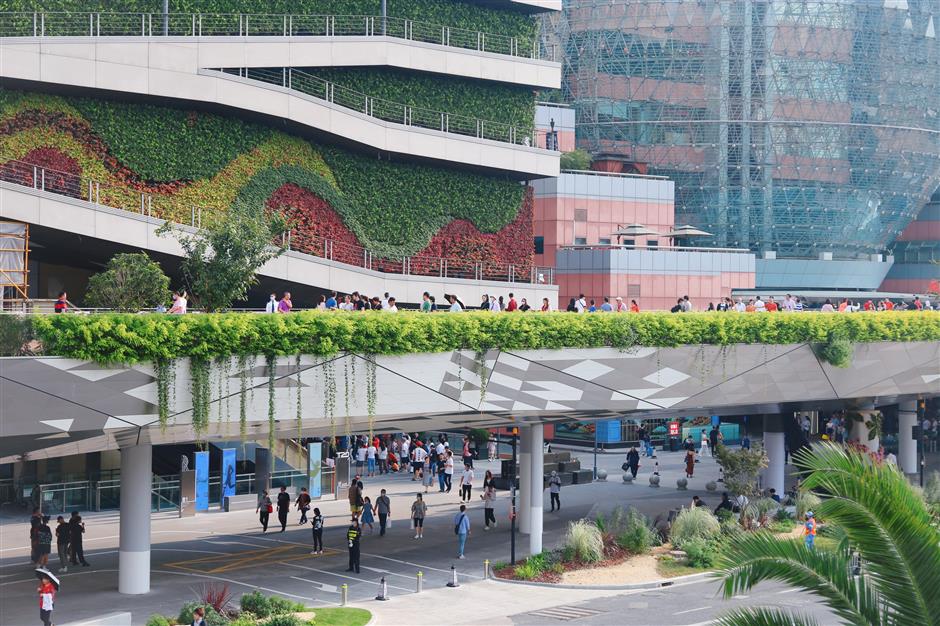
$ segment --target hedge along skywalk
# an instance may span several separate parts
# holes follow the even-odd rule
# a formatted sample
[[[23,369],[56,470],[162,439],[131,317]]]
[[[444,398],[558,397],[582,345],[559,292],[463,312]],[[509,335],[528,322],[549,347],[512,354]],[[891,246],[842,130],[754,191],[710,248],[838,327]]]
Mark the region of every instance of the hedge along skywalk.
[[[115,314],[32,316],[24,318],[25,333],[41,341],[43,354],[96,361],[100,363],[129,363],[193,357],[201,359],[239,355],[281,356],[303,354],[327,356],[345,352],[378,355],[392,355],[470,350],[474,351],[614,347],[675,347],[685,345],[840,343],[940,341],[940,312],[880,312],[841,314],[803,313],[655,313],[623,314],[519,313],[495,314],[487,312],[441,313],[328,312],[312,311],[284,315],[243,313],[170,315],[160,314]]]

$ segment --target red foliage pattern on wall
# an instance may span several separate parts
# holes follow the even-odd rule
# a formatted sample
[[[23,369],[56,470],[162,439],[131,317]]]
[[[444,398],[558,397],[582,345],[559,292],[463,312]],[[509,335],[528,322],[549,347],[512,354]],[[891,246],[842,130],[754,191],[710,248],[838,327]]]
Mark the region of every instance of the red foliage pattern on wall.
[[[479,263],[486,263],[492,270],[486,273],[491,274],[500,266],[514,265],[517,273],[529,271],[532,255],[533,194],[530,188],[516,219],[496,233],[482,233],[468,220],[454,220],[440,230],[423,250],[410,259],[409,270],[416,274],[437,273],[441,257],[447,259],[449,275],[453,276],[461,271],[473,278],[473,267]],[[325,201],[311,192],[289,182],[277,189],[266,203],[268,208],[282,211],[291,220],[291,249],[319,256],[325,256],[340,262],[360,266],[364,264],[363,248],[354,233],[345,225],[341,216]],[[402,261],[393,259],[385,260],[371,259],[372,267],[381,271],[402,271]]]
[[[44,189],[54,193],[79,198],[82,190],[80,181],[81,167],[76,160],[53,147],[42,147],[31,150],[19,161],[4,163],[0,168],[0,179],[17,184]]]

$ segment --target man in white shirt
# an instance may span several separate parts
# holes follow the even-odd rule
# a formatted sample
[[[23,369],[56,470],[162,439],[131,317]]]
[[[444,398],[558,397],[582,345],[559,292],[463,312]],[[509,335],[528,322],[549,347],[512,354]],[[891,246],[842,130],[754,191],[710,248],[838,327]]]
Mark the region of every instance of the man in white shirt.
[[[423,477],[424,466],[427,453],[423,447],[415,447],[413,454],[413,474],[412,481],[416,480],[419,478]]]
[[[266,313],[277,313],[278,301],[276,294],[272,293],[270,296],[269,300],[266,305],[265,310]]]
[[[754,303],[755,311],[758,312],[766,312],[766,306],[760,296],[757,296]]]
[[[389,300],[389,293],[385,292],[380,302],[381,302],[381,306],[382,310],[384,310],[388,308]]]
[[[500,312],[500,308],[499,303],[495,296],[490,296],[489,309],[492,312]]]
[[[409,456],[410,442],[410,438],[406,435],[404,439],[401,444],[401,453],[399,461],[400,469],[399,471],[407,471],[409,464],[410,454]]]
[[[794,301],[791,294],[786,294],[785,298],[782,304],[782,309],[787,312],[791,312],[794,311],[795,305]]]
[[[383,309],[387,312],[393,313],[397,313],[398,311],[396,300],[393,296],[387,300],[386,307]]]
[[[742,313],[746,311],[746,305],[743,301],[742,298],[738,298],[734,308],[736,312],[740,312]]]
[[[454,462],[452,450],[446,449],[446,458],[444,466],[445,484],[446,489],[445,490],[448,494],[451,490],[452,486],[452,479],[454,472]]]
[[[586,302],[584,294],[580,294],[578,299],[576,301],[575,305],[578,313],[584,313],[586,310]]]
[[[474,475],[473,469],[468,465],[466,465],[460,481],[461,493],[461,502],[469,502],[471,498],[471,492]]]
[[[688,295],[683,296],[682,309],[683,312],[691,312],[693,308],[690,300]]]
[[[361,476],[363,473],[365,462],[366,460],[367,450],[365,446],[359,446],[356,451],[356,456],[357,474]]]

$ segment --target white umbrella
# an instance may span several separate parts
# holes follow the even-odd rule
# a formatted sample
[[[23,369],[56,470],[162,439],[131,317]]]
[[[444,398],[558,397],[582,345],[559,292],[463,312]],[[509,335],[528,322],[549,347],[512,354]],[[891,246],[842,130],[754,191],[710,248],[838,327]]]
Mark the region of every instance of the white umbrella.
[[[60,585],[60,581],[50,570],[40,567],[35,569],[35,574],[37,578],[41,580],[44,577],[48,578],[52,583],[58,591]]]
[[[669,237],[709,237],[714,235],[690,225],[680,226],[674,227],[672,231],[665,233],[664,236]]]
[[[634,238],[644,236],[660,236],[662,234],[649,228],[642,224],[635,223],[624,226],[618,226],[617,230],[612,234],[618,237]]]

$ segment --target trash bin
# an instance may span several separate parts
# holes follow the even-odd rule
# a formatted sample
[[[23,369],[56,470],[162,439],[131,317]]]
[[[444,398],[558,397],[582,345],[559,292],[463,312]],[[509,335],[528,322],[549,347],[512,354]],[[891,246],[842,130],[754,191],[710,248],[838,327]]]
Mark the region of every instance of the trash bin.
[[[672,453],[678,451],[679,447],[679,441],[677,436],[669,436],[669,449]]]

